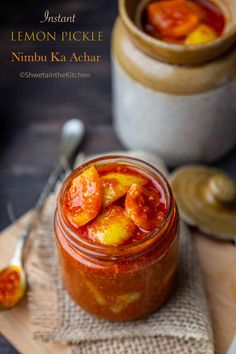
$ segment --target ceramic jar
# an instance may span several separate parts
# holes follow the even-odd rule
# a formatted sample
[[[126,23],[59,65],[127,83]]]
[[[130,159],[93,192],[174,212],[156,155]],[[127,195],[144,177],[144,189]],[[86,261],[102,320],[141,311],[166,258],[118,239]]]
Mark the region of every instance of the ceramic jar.
[[[113,114],[115,129],[122,143],[128,148],[143,149],[158,153],[170,165],[176,165],[189,162],[210,162],[226,154],[236,142],[236,0],[227,0],[217,3],[224,11],[226,18],[226,25],[223,35],[215,41],[202,45],[177,45],[158,40],[144,33],[141,26],[141,12],[148,0],[119,0],[119,7],[120,14],[114,26],[112,40],[112,70],[113,92]]]

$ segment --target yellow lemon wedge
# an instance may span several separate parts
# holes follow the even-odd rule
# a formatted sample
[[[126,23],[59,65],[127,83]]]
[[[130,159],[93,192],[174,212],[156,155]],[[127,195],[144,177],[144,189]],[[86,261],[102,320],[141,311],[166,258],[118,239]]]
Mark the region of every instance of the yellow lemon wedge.
[[[187,36],[185,40],[185,44],[191,45],[200,44],[206,43],[215,40],[217,37],[217,35],[214,30],[210,27],[204,24],[200,24],[202,25],[197,26],[195,30],[193,31]]]
[[[106,175],[101,178],[102,185],[103,189],[103,204],[102,202],[103,207],[107,207],[126,194],[129,188],[132,184],[137,184],[141,185],[146,184],[147,180],[144,176],[128,174],[122,173],[114,172]]]
[[[89,238],[95,241],[99,241],[101,244],[113,246],[119,245],[123,243],[129,239],[134,233],[136,228],[134,224],[126,215],[123,209],[119,206],[110,206],[91,223],[87,226],[87,230]]]
[[[132,293],[131,293],[119,295],[116,297],[114,303],[111,307],[112,312],[114,313],[118,313],[125,309],[128,305],[136,301],[140,298],[140,293],[136,292]]]

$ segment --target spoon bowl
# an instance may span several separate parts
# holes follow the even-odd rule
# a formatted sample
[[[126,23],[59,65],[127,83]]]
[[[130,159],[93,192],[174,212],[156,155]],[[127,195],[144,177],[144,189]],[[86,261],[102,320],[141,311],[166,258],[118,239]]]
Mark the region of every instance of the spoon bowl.
[[[82,140],[83,137],[85,133],[85,128],[84,124],[81,120],[77,119],[69,119],[64,125],[62,129],[61,142],[60,144],[59,155],[67,160],[68,160],[75,151],[77,147]]]

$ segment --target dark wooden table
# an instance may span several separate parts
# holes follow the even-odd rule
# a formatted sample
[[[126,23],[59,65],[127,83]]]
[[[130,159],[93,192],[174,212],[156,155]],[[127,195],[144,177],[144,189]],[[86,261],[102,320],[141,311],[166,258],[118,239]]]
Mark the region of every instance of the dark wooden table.
[[[117,1],[101,0],[55,1],[42,1],[36,4],[31,1],[20,2],[14,1],[2,6],[1,13],[5,17],[1,24],[1,36],[0,53],[2,62],[0,82],[1,97],[0,138],[0,229],[7,227],[11,222],[7,210],[13,209],[16,219],[33,206],[48,176],[57,153],[60,131],[63,124],[67,119],[77,117],[83,120],[86,125],[87,134],[80,149],[86,153],[98,153],[122,148],[113,131],[111,117],[110,55],[110,38],[112,25],[117,13]],[[10,63],[9,54],[12,49],[29,51],[34,50],[51,50],[47,46],[27,44],[15,45],[9,44],[9,31],[14,29],[31,31],[39,28],[39,21],[44,9],[49,9],[53,14],[62,13],[79,13],[77,24],[66,25],[66,30],[78,30],[83,29],[96,31],[100,30],[104,31],[104,42],[100,45],[89,45],[88,51],[103,55],[103,62],[96,64],[36,64]],[[18,78],[21,71],[45,72],[50,71],[91,72],[91,79],[56,79],[46,80],[34,79],[28,80]],[[216,164],[236,175],[236,157],[234,151]],[[18,352],[0,335],[0,354],[12,354]],[[60,49],[67,52],[72,50],[83,51],[83,46],[79,45],[72,48],[65,46]],[[55,29],[65,28],[55,25]]]

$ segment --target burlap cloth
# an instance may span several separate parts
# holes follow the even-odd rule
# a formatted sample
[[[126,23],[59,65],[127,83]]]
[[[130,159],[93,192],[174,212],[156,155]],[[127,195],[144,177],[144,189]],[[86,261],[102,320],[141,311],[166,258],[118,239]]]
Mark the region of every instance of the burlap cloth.
[[[30,307],[34,326],[34,338],[37,340],[69,343],[73,354],[213,354],[212,332],[209,317],[208,309],[198,265],[189,232],[185,226],[181,224],[180,251],[179,266],[175,291],[165,306],[149,317],[134,321],[126,322],[110,322],[93,317],[82,310],[71,300],[63,286],[60,272],[57,252],[53,230],[53,220],[56,198],[53,194],[48,200],[43,212],[41,220],[34,235],[34,257],[30,265],[29,276],[30,291],[29,296]]]

